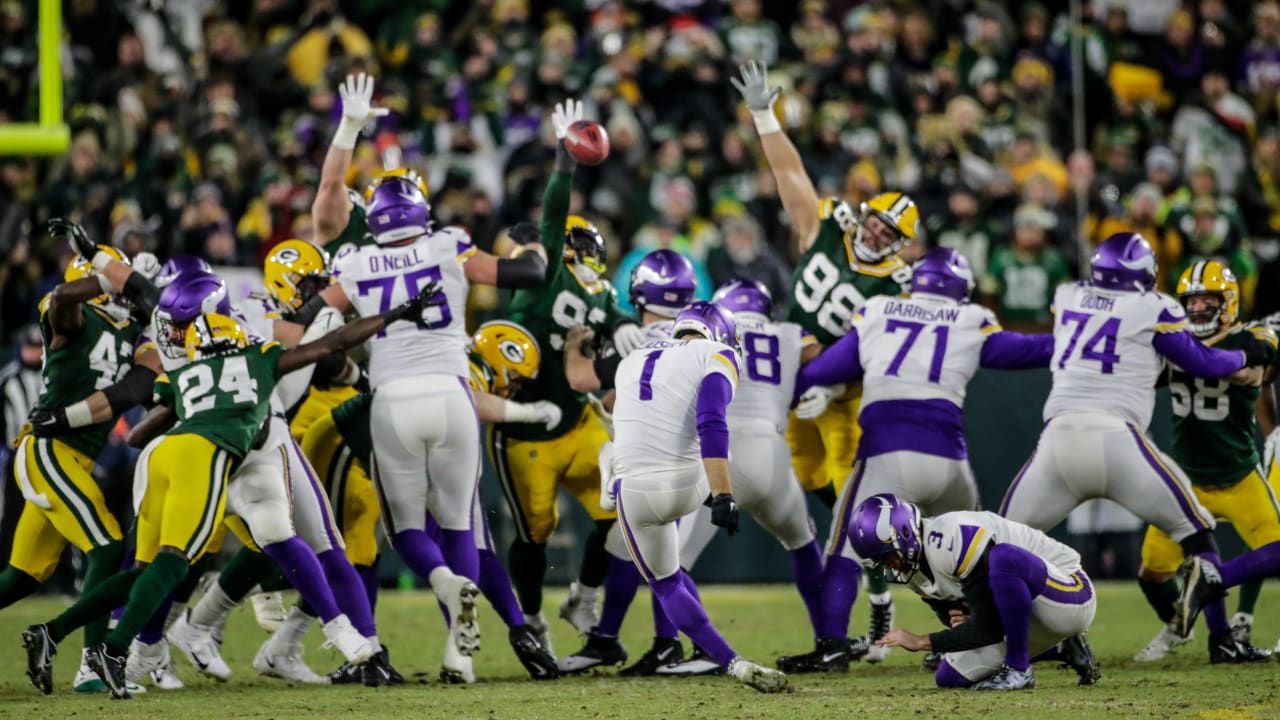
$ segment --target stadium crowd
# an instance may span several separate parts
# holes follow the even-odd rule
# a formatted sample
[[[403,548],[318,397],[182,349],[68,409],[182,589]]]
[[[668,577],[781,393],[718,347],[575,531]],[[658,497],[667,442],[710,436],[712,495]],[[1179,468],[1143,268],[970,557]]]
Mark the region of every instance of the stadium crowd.
[[[1084,26],[1071,27],[1064,2],[973,3],[967,0],[765,3],[760,0],[587,0],[401,0],[202,0],[180,3],[86,0],[66,5],[62,58],[71,146],[58,158],[0,157],[0,344],[12,344],[73,253],[41,232],[48,217],[70,217],[126,252],[195,253],[221,265],[256,266],[282,239],[311,236],[311,205],[326,144],[340,115],[334,88],[349,71],[377,75],[378,105],[392,109],[359,143],[349,185],[361,189],[383,165],[416,167],[427,180],[434,212],[442,224],[465,224],[481,248],[492,248],[503,228],[536,212],[556,141],[544,118],[557,100],[580,95],[611,134],[612,155],[599,167],[584,169],[572,204],[602,229],[623,300],[629,267],[651,248],[673,247],[693,259],[708,296],[712,287],[738,274],[756,277],[785,299],[794,249],[787,222],[746,111],[726,80],[740,61],[763,60],[787,90],[779,106],[785,130],[796,140],[819,192],[857,203],[889,187],[908,192],[918,202],[927,242],[960,248],[975,266],[982,298],[1010,325],[1043,325],[1055,285],[1076,274],[1081,247],[1121,230],[1140,230],[1157,248],[1163,290],[1197,257],[1226,257],[1243,285],[1245,317],[1280,310],[1280,5],[1272,1],[1086,1]],[[34,118],[37,93],[36,0],[2,0],[0,12],[0,123]],[[1071,34],[1082,38],[1087,149],[1072,150]]]

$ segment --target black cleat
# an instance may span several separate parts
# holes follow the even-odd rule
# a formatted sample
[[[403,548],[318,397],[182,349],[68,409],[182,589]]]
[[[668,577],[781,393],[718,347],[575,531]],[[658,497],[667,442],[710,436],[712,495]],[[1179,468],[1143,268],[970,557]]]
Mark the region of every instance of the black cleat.
[[[883,648],[875,645],[876,641],[882,639],[894,625],[895,613],[895,607],[892,601],[881,604],[873,602],[869,603],[870,613],[867,650],[864,654],[866,661],[872,663],[881,662],[887,658],[889,648]]]
[[[47,625],[40,624],[28,627],[21,635],[23,644],[27,653],[27,674],[32,684],[44,694],[49,695],[52,691],[52,673],[53,659],[56,654],[56,646],[49,633]]]
[[[678,664],[684,661],[683,647],[679,639],[656,637],[653,646],[635,663],[619,672],[619,676],[651,676],[656,675],[659,668],[669,665]]]
[[[127,653],[114,653],[104,642],[93,646],[86,651],[86,660],[90,668],[95,671],[107,687],[113,699],[128,699],[132,697],[129,691],[125,672],[127,660]]]
[[[1013,691],[1034,688],[1035,684],[1034,676],[1030,668],[1024,671],[1015,669],[1007,665],[1002,665],[999,671],[990,677],[973,685],[972,689],[978,691]]]
[[[363,673],[362,666],[349,663],[345,663],[328,675],[331,683],[335,685],[352,684],[361,684],[363,681]]]
[[[923,657],[922,664],[923,669],[929,672],[936,672],[940,666],[943,659],[943,654],[936,652],[929,652]]]
[[[561,673],[554,656],[541,644],[532,628],[528,624],[509,628],[509,642],[517,657],[534,680],[550,680],[559,678]]]
[[[689,658],[681,662],[662,666],[656,670],[656,675],[666,677],[700,677],[722,675],[726,674],[727,668],[714,661],[699,646],[694,645],[693,651]]]
[[[784,672],[798,674],[828,672],[847,672],[849,663],[866,654],[866,638],[859,638],[852,641],[845,638],[818,638],[815,650],[809,653],[793,656],[784,656],[777,658],[776,666]],[[856,651],[851,647],[860,640],[861,655],[856,655]]]
[[[1086,634],[1081,634],[1065,639],[1060,646],[1063,662],[1059,669],[1072,669],[1078,674],[1078,685],[1094,685],[1101,677],[1099,666],[1088,642]]]
[[[361,680],[364,686],[371,687],[376,687],[398,685],[403,685],[405,681],[403,676],[390,665],[388,649],[384,645],[375,655],[358,668],[361,674]]]
[[[1181,637],[1188,637],[1203,606],[1226,595],[1219,569],[1208,560],[1197,556],[1187,557],[1178,572],[1182,589],[1175,607],[1174,619],[1171,624],[1176,633]]]
[[[1211,634],[1209,640],[1210,664],[1265,662],[1269,660],[1272,651],[1250,645],[1239,643],[1235,638],[1231,630],[1227,630]]]
[[[558,659],[556,663],[561,674],[576,674],[598,667],[622,665],[626,662],[628,655],[625,649],[616,637],[609,637],[588,633],[586,643],[582,649],[572,655]]]

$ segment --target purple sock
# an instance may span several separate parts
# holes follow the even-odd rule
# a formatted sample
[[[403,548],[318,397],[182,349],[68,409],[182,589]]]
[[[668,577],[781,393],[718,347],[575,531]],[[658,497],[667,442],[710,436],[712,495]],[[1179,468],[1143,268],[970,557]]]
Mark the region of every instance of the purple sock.
[[[672,575],[650,583],[651,590],[667,614],[681,631],[686,635],[713,660],[724,667],[737,655],[711,623],[703,607],[687,590],[679,577]]]
[[[479,579],[479,558],[473,530],[447,530],[443,531],[443,552],[449,566],[452,571],[475,582]]]
[[[313,551],[297,536],[266,546],[262,550],[278,564],[292,585],[325,623],[337,617],[340,613],[319,561]]]
[[[657,597],[653,596],[651,599],[651,604],[654,626],[655,637],[670,639],[677,639],[679,635],[679,630],[667,615]]]
[[[702,601],[696,584],[686,570],[681,568],[677,571],[681,578],[682,583],[686,591],[701,605]]]
[[[1043,560],[1029,551],[1012,544],[997,544],[991,549],[989,557],[989,582],[1005,633],[1006,647],[1005,663],[1015,669],[1025,671],[1030,665],[1028,644],[1033,598],[1043,590],[1048,575]]]
[[[479,578],[477,585],[508,627],[518,627],[526,624],[510,579],[503,564],[492,550],[479,550]]]
[[[379,586],[376,562],[375,558],[375,564],[366,566],[356,566],[357,571],[363,584],[370,608],[371,614],[376,607]]]
[[[973,682],[966,678],[957,671],[944,659],[940,664],[935,674],[935,679],[936,685],[940,688],[968,688],[972,686]]]
[[[1059,646],[1055,646],[1030,659],[1031,663],[1035,663],[1057,661],[1062,661],[1064,658]]]
[[[823,616],[822,595],[822,582],[823,570],[821,553],[815,540],[806,545],[791,551],[790,555],[794,581],[808,612],[812,627],[817,632]]]
[[[346,557],[344,551],[337,549],[332,549],[321,553],[318,557],[338,607],[350,620],[357,631],[364,637],[374,637],[377,633],[373,615],[363,583],[359,575]]]
[[[849,618],[857,595],[861,573],[861,568],[855,561],[836,555],[828,557],[822,575],[822,600],[819,626],[816,633],[819,638],[847,639]]]
[[[629,560],[623,560],[610,555],[608,559],[608,570],[603,584],[604,590],[604,598],[600,621],[593,630],[594,634],[610,637],[617,637],[626,614],[634,599],[642,579],[633,562]]]
[[[405,530],[396,534],[392,540],[393,546],[404,562],[422,579],[428,579],[432,570],[446,564],[439,546],[424,532],[420,530]]]
[[[1212,601],[1204,605],[1202,609],[1206,625],[1211,633],[1217,633],[1229,630],[1230,628],[1225,598],[1225,596]]]
[[[164,625],[174,601],[173,596],[169,595],[139,632],[136,638],[141,642],[147,644],[153,644],[164,638]]]
[[[1263,546],[1239,556],[1225,563],[1218,563],[1224,586],[1228,588],[1237,586],[1254,579],[1267,578],[1280,575],[1280,540]]]

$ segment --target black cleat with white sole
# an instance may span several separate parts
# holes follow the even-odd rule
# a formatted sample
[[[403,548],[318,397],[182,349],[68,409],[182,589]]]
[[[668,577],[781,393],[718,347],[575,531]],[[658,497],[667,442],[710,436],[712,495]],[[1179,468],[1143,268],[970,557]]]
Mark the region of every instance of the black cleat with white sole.
[[[973,685],[972,689],[978,691],[1008,691],[1028,689],[1034,688],[1035,684],[1034,676],[1030,668],[1026,670],[1018,670],[1007,665],[1003,666],[992,676]]]
[[[1219,570],[1211,561],[1198,556],[1187,557],[1177,573],[1182,587],[1180,595],[1175,607],[1174,619],[1171,625],[1180,638],[1189,636],[1202,609],[1206,605],[1224,596],[1226,592]]]
[[[656,675],[659,668],[669,665],[678,664],[684,661],[684,654],[682,645],[678,639],[670,638],[655,637],[653,646],[635,663],[619,672],[619,676],[651,676]]]
[[[517,657],[534,680],[551,680],[559,678],[561,674],[554,656],[542,645],[533,629],[528,624],[509,628],[509,642]]]
[[[1239,642],[1230,629],[1211,634],[1209,641],[1210,663],[1215,664],[1230,663],[1234,664],[1260,662],[1265,662],[1271,659],[1272,651]]]
[[[389,652],[384,645],[365,663],[358,668],[360,672],[360,680],[365,687],[376,687],[400,685],[405,684],[405,678],[389,663]]]
[[[818,638],[814,651],[799,655],[778,657],[776,664],[779,669],[788,674],[847,672],[849,663],[859,659],[866,654],[867,641],[864,637],[851,640],[844,638]]]
[[[41,624],[28,627],[21,635],[24,647],[27,654],[27,674],[32,684],[44,694],[48,695],[52,693],[52,673],[53,659],[56,654],[56,645],[50,635],[47,625]]]
[[[1060,668],[1073,670],[1078,674],[1078,685],[1094,685],[1101,677],[1099,665],[1092,651],[1085,634],[1081,634],[1065,639],[1060,646],[1063,663]]]
[[[559,670],[562,674],[574,674],[584,672],[593,668],[621,665],[626,662],[628,655],[624,647],[616,637],[609,637],[588,632],[586,643],[582,649],[572,655],[558,659],[556,663]]]
[[[125,672],[127,660],[127,652],[112,651],[105,643],[100,643],[89,648],[86,652],[85,658],[90,668],[95,672],[108,688],[113,699],[130,699],[132,696],[129,690]]]
[[[689,659],[679,663],[665,665],[657,669],[656,675],[666,677],[700,677],[721,675],[726,674],[727,668],[714,661],[699,646],[695,645]]]

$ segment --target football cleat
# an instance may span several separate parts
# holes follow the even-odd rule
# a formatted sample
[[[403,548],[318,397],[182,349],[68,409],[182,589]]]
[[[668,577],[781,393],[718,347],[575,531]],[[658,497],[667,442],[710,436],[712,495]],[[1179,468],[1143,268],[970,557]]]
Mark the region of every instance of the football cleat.
[[[575,581],[570,584],[568,595],[559,608],[559,616],[575,627],[581,635],[587,635],[599,622],[598,599],[598,591],[594,588],[588,588]]]
[[[1253,624],[1253,615],[1248,613],[1238,612],[1232,617],[1231,627],[1234,638],[1240,643],[1244,645],[1251,645],[1251,640]]]
[[[231,670],[220,654],[219,645],[209,630],[189,622],[190,610],[186,610],[173,624],[165,634],[168,642],[190,661],[193,666],[201,673],[225,682],[231,676]]]
[[[87,649],[86,654],[86,659],[90,667],[106,685],[113,699],[130,699],[131,695],[126,677],[127,654],[114,654],[105,643],[100,643]]]
[[[281,592],[260,592],[250,595],[250,599],[256,621],[260,628],[270,634],[275,632],[285,620],[287,613]]]
[[[775,693],[782,692],[788,689],[788,682],[787,677],[783,672],[755,664],[740,657],[735,657],[730,663],[727,669],[728,674],[741,683],[759,691],[763,693]]]
[[[185,684],[177,674],[171,654],[166,664],[163,668],[151,672],[151,678],[153,683],[157,688],[165,690],[177,690],[185,688]],[[135,694],[139,692],[131,687],[130,691]]]
[[[330,678],[316,673],[309,668],[303,659],[303,647],[299,644],[279,650],[275,647],[274,638],[265,641],[255,656],[252,665],[255,671],[266,677],[272,677],[295,683],[317,685],[330,684]]]
[[[546,680],[557,679],[560,675],[556,660],[538,641],[537,635],[527,624],[510,628],[509,633],[509,642],[517,657],[534,680]]]
[[[469,684],[476,682],[472,658],[461,654],[453,642],[447,642],[442,667],[438,678],[443,682],[449,684]]]
[[[1154,638],[1141,650],[1134,656],[1134,660],[1141,662],[1149,662],[1161,660],[1166,657],[1179,647],[1189,642],[1193,638],[1193,633],[1184,638],[1176,633],[1171,624],[1163,625]]]
[[[87,660],[87,654],[82,653],[82,663],[74,678],[73,687],[76,693],[98,693],[107,692],[107,686],[89,666]],[[131,695],[145,694],[147,690],[144,686],[134,683],[127,683],[127,688]]]
[[[359,664],[365,663],[377,651],[371,641],[363,636],[356,630],[345,614],[341,614],[322,626],[322,630],[327,640],[323,647],[332,646],[338,650],[348,662]]]
[[[1209,641],[1210,664],[1265,662],[1269,660],[1272,652],[1269,650],[1239,643],[1230,629],[1211,634]]]
[[[782,656],[777,659],[777,667],[784,672],[794,674],[828,672],[847,672],[849,663],[862,657],[856,657],[851,649],[853,642],[844,638],[818,638],[814,652],[794,656]],[[859,645],[859,650],[865,649],[863,645]]]
[[[715,662],[698,646],[694,645],[693,651],[689,659],[682,662],[665,665],[657,669],[656,674],[660,676],[673,677],[691,677],[720,675],[725,674],[726,668]]]
[[[1034,688],[1035,684],[1034,676],[1030,668],[1024,671],[1017,670],[1007,665],[1002,665],[1000,669],[993,675],[973,685],[971,689],[981,691],[1008,691]]]
[[[136,683],[146,677],[153,672],[160,671],[170,662],[168,643],[162,639],[152,644],[147,644],[140,641],[135,637],[131,643],[127,657],[125,676],[128,683]]]
[[[541,646],[554,656],[555,653],[551,643],[549,631],[549,624],[544,614],[540,612],[534,615],[525,614],[524,617],[526,624],[536,636]]]
[[[52,693],[52,671],[53,659],[56,654],[56,646],[49,633],[47,625],[41,624],[28,627],[21,635],[23,644],[27,654],[27,674],[32,684],[44,694],[48,695]]]
[[[656,637],[653,646],[635,663],[619,671],[619,676],[652,676],[657,674],[658,669],[664,666],[678,664],[684,661],[683,647],[678,638],[668,638]]]
[[[376,687],[396,685],[403,685],[405,681],[404,677],[389,663],[389,651],[383,645],[368,662],[361,666],[361,681],[367,687]]]
[[[1175,612],[1172,627],[1180,637],[1188,637],[1203,606],[1225,595],[1225,590],[1218,568],[1211,562],[1199,556],[1192,556],[1185,560],[1178,572],[1182,587],[1180,596],[1175,606]]]
[[[331,684],[361,684],[363,681],[363,673],[362,666],[344,662],[341,666],[328,675]]]
[[[616,637],[609,637],[588,633],[586,643],[581,650],[574,654],[557,660],[557,666],[560,672],[566,674],[580,673],[598,667],[622,665],[626,662],[628,655],[624,647]]]
[[[1094,685],[1101,677],[1099,665],[1092,651],[1085,633],[1080,634],[1063,640],[1060,646],[1063,662],[1061,669],[1072,669],[1078,674],[1078,685]]]
[[[440,583],[442,587],[433,589],[439,601],[446,606],[450,620],[449,641],[460,655],[469,657],[480,648],[480,634],[477,601],[480,591],[474,583],[462,576],[450,575]]]
[[[875,642],[885,636],[893,626],[895,615],[895,607],[891,599],[888,603],[870,603],[870,617],[867,650],[862,659],[870,663],[877,663],[885,660],[889,653],[890,648],[877,646]]]
[[[922,664],[923,669],[929,672],[936,672],[940,666],[943,659],[943,654],[936,652],[929,652],[923,657]]]

